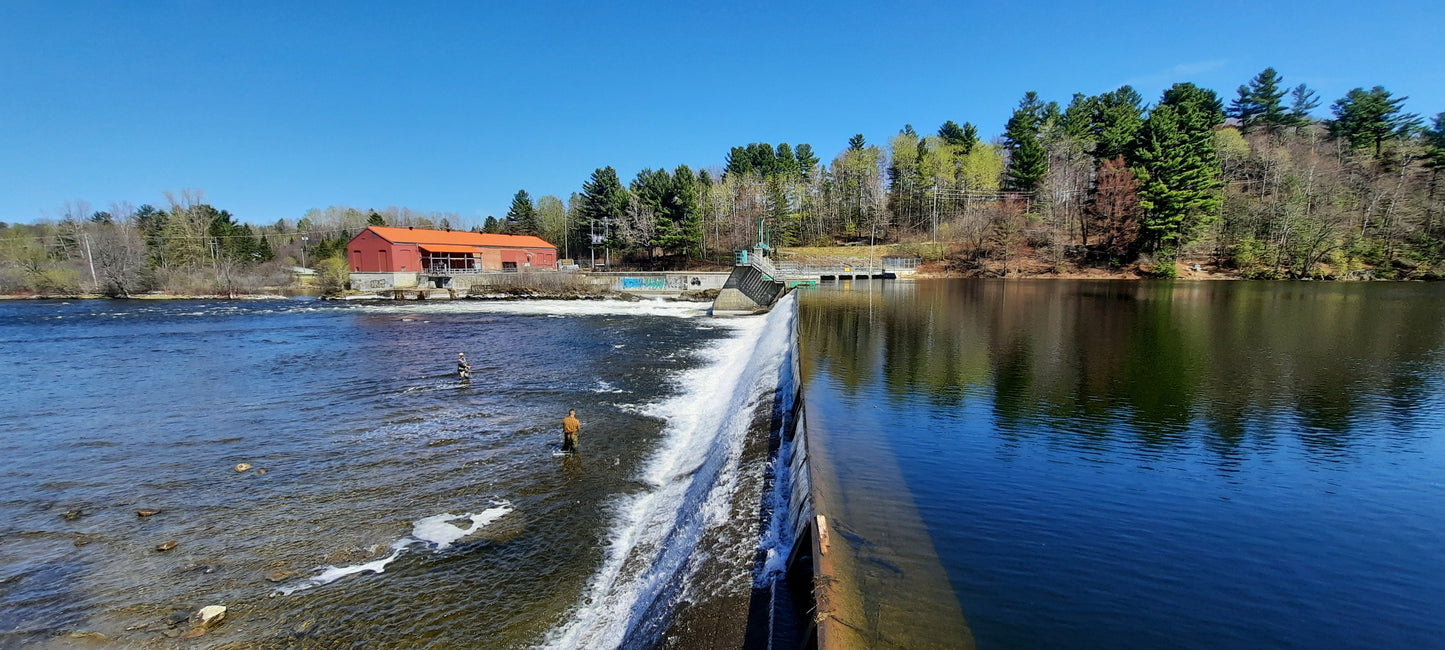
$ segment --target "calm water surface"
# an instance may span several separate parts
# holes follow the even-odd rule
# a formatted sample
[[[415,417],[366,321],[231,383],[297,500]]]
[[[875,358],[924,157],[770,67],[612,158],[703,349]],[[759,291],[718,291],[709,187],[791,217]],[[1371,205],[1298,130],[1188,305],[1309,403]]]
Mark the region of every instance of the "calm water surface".
[[[206,605],[227,604],[232,620],[198,641],[203,646],[242,642],[262,647],[325,646],[517,647],[575,638],[616,638],[639,591],[625,581],[649,570],[650,522],[678,511],[665,491],[697,492],[683,449],[714,447],[707,415],[731,398],[707,392],[729,378],[705,374],[720,362],[747,355],[738,341],[758,328],[747,320],[722,323],[701,317],[700,306],[614,303],[396,304],[363,306],[310,301],[234,302],[0,302],[0,358],[4,358],[5,390],[0,392],[0,646],[65,643],[69,632],[100,632],[125,645],[169,644],[167,619]],[[552,456],[566,409],[579,409],[583,452],[573,459]],[[469,387],[454,378],[456,352],[466,351],[475,370]],[[600,580],[599,567],[625,561],[630,568]],[[589,611],[587,598],[619,604],[613,611]],[[159,508],[162,514],[139,519],[140,508]],[[179,545],[167,553],[153,548],[170,539]]]
[[[809,424],[820,429],[858,520],[916,512],[950,586],[926,597],[957,600],[979,647],[1445,647],[1445,286],[1406,284],[1142,283],[1041,281],[922,281],[825,287],[800,294],[801,357]],[[895,572],[920,545],[892,549],[888,533],[855,539],[875,574]]]

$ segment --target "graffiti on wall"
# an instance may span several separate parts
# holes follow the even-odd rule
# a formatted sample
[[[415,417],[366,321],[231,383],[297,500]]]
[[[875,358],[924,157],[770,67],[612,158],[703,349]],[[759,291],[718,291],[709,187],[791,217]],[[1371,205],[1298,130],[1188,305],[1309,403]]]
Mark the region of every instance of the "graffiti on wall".
[[[622,288],[625,290],[663,290],[667,289],[667,283],[665,278],[659,277],[648,277],[642,278],[624,277],[622,280]]]

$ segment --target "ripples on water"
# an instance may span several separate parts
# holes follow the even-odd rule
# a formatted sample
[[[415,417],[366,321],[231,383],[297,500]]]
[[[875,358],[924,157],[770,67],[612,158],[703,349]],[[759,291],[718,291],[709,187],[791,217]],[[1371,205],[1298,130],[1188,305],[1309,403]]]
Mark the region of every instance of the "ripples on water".
[[[800,308],[807,410],[826,432],[843,482],[854,481],[861,510],[916,508],[952,586],[965,614],[981,647],[1431,647],[1445,635],[1445,352],[1445,288],[1437,285],[1314,285],[1257,283],[919,282],[884,286],[861,283],[804,294]],[[898,475],[877,472],[881,459],[896,461]]]
[[[206,644],[242,641],[263,646],[429,644],[502,647],[538,643],[572,613],[604,555],[618,499],[648,489],[636,479],[657,448],[665,424],[652,406],[677,393],[682,375],[711,361],[704,351],[738,335],[735,326],[700,325],[693,305],[590,303],[438,303],[365,306],[299,301],[232,303],[89,302],[0,304],[0,350],[10,370],[0,403],[0,580],[0,645],[43,642],[68,631],[99,630],[127,644],[164,640],[167,617],[211,604],[228,604],[233,620],[205,637]],[[563,460],[552,456],[566,408],[577,408],[584,424],[581,455]],[[461,387],[452,376],[457,351],[466,351],[475,369],[472,383]],[[168,539],[180,542],[171,552],[153,550]],[[160,508],[158,516],[136,517],[140,508]]]

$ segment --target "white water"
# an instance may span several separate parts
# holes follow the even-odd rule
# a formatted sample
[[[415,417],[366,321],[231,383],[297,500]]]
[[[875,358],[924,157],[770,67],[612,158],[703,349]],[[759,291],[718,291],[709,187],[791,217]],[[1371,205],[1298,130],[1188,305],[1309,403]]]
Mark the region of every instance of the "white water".
[[[424,518],[413,523],[412,534],[393,543],[390,547],[392,551],[389,556],[361,564],[341,567],[329,566],[321,568],[319,573],[296,584],[281,588],[274,595],[287,595],[331,583],[348,576],[364,572],[384,573],[386,567],[414,544],[428,544],[436,553],[444,550],[460,539],[477,531],[512,511],[512,506],[506,502],[501,502],[494,507],[486,509],[480,513],[459,515],[444,513]],[[464,520],[471,522],[466,528],[458,526],[453,522]]]
[[[678,396],[648,407],[646,412],[667,421],[663,442],[644,466],[641,477],[647,488],[618,500],[604,561],[565,624],[549,633],[543,645],[555,648],[613,648],[624,642],[670,585],[690,579],[687,568],[705,531],[726,522],[738,479],[738,464],[746,435],[759,402],[776,391],[780,365],[789,349],[796,312],[796,299],[789,294],[766,316],[724,321],[737,332],[700,352],[709,362],[678,377]]]
[[[494,313],[520,315],[571,316],[632,316],[645,315],[687,318],[705,315],[708,303],[666,301],[661,299],[645,299],[634,302],[619,300],[505,300],[405,301],[352,304],[337,308],[363,309],[385,313],[422,314]]]

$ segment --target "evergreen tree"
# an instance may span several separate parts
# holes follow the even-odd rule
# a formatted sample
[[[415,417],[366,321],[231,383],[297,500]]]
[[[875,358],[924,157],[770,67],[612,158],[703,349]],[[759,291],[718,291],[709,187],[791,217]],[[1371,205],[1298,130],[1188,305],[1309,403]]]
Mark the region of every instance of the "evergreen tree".
[[[666,249],[701,254],[702,232],[702,216],[700,206],[700,199],[705,183],[697,177],[687,165],[680,165],[674,170],[672,178],[672,197],[669,207],[669,217],[674,225],[669,239],[659,242]],[[702,171],[701,176],[705,179],[706,173]]]
[[[1434,116],[1431,126],[1423,132],[1423,140],[1426,147],[1426,154],[1429,166],[1433,169],[1438,170],[1445,169],[1445,111]]]
[[[849,150],[854,151],[862,151],[866,146],[866,141],[863,134],[859,133],[849,138],[848,145]]]
[[[1028,91],[1006,124],[1005,140],[1010,156],[1007,172],[1007,188],[1013,191],[1024,192],[1033,192],[1048,172],[1047,152],[1039,140],[1039,133],[1044,124],[1047,108],[1033,91]]]
[[[1114,91],[1100,95],[1095,105],[1091,126],[1093,139],[1096,144],[1094,153],[1098,160],[1108,160],[1121,156],[1132,162],[1135,142],[1144,122],[1143,99],[1132,87],[1125,85]]]
[[[1094,145],[1093,121],[1095,113],[1099,106],[1099,96],[1087,96],[1081,93],[1076,93],[1064,111],[1062,127],[1066,134],[1085,144],[1085,150],[1091,150]]]
[[[1020,134],[1019,139],[1014,142],[1007,170],[1007,188],[1013,191],[1029,193],[1036,189],[1048,171],[1047,151],[1039,140],[1039,136],[1032,134]]]
[[[501,227],[497,219],[493,215],[488,215],[484,222],[482,232],[489,234],[499,234]]]
[[[777,146],[776,153],[776,165],[778,173],[790,176],[797,176],[799,173],[799,165],[794,153],[790,146],[786,143],[781,143]]]
[[[938,135],[945,143],[955,146],[965,146],[966,138],[963,128],[953,121],[948,119],[938,130]]]
[[[819,160],[814,154],[810,144],[802,143],[797,146],[795,150],[795,157],[798,163],[801,175],[805,176],[809,174],[814,166],[818,164]]]
[[[744,147],[736,146],[731,148],[725,160],[725,173],[736,175],[743,175],[753,170],[752,160],[748,151]]]
[[[384,218],[374,210],[372,210],[368,218],[368,225],[373,226],[385,226],[386,224]]]
[[[1181,247],[1191,243],[1203,227],[1217,218],[1222,202],[1220,190],[1223,186],[1212,130],[1223,118],[1218,102],[1211,91],[1203,91],[1190,84],[1176,84],[1150,113],[1141,132],[1136,155],[1141,167],[1140,174],[1139,206],[1144,212],[1143,226],[1147,240],[1158,255],[1162,274],[1173,275],[1174,262]]]
[[[514,197],[506,217],[506,229],[508,233],[519,235],[538,235],[539,227],[535,206],[527,190],[519,190]]]
[[[1391,98],[1391,93],[1381,86],[1375,86],[1369,91],[1356,87],[1331,106],[1335,118],[1330,124],[1330,132],[1334,137],[1348,141],[1352,149],[1373,145],[1375,157],[1380,157],[1384,142],[1405,135],[1420,124],[1418,116],[1402,112],[1406,97]]]
[[[1320,106],[1318,95],[1304,84],[1300,84],[1291,91],[1291,109],[1289,115],[1290,126],[1297,128],[1309,125],[1313,120],[1309,113]]]
[[[1281,129],[1291,125],[1290,115],[1286,110],[1282,101],[1288,91],[1281,87],[1282,77],[1271,66],[1259,73],[1246,85],[1239,86],[1237,90],[1238,97],[1232,102],[1227,115],[1239,120],[1241,132],[1248,133],[1258,128],[1262,128],[1269,133],[1274,133]]]
[[[630,198],[627,189],[623,187],[614,168],[609,166],[595,170],[588,181],[583,184],[583,192],[579,198],[578,207],[579,218],[576,231],[580,240],[591,243],[591,234],[596,234],[606,246],[617,247],[615,224],[625,217]]]

